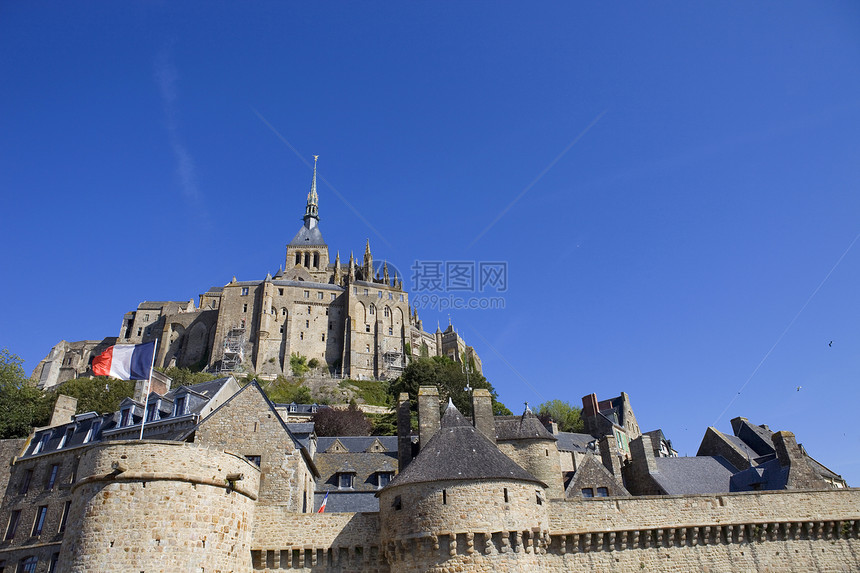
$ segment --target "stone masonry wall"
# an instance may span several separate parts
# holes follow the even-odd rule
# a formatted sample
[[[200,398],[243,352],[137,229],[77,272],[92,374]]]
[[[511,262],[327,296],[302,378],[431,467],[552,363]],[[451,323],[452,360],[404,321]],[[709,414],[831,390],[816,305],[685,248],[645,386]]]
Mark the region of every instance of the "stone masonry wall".
[[[255,570],[274,570],[291,569],[336,572],[370,572],[386,573],[388,568],[380,553],[378,513],[344,513],[296,514],[284,506],[258,505],[255,517],[252,546],[252,562]]]
[[[258,492],[259,472],[255,466],[238,456],[185,443],[161,441],[125,441],[95,445],[81,456],[69,519],[70,526],[63,540],[58,573],[100,573],[110,571],[139,571],[149,573],[169,571],[207,572],[250,571],[250,546],[255,500]]]
[[[195,432],[195,443],[216,449],[232,451],[241,456],[259,456],[262,475],[260,486],[260,499],[262,503],[285,504],[294,512],[312,511],[313,487],[313,478],[299,449],[282,424],[276,412],[272,411],[257,384],[249,384],[203,421]]]

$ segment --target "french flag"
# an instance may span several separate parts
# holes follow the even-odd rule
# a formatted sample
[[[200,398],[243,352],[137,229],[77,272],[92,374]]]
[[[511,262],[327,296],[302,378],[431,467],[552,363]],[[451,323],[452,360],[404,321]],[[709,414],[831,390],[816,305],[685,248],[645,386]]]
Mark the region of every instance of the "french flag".
[[[117,345],[109,347],[106,351],[93,359],[92,368],[95,376],[108,376],[124,380],[146,380],[150,378],[155,353],[156,341],[135,345]]]
[[[326,508],[327,501],[329,494],[327,491],[317,513],[324,513]]]

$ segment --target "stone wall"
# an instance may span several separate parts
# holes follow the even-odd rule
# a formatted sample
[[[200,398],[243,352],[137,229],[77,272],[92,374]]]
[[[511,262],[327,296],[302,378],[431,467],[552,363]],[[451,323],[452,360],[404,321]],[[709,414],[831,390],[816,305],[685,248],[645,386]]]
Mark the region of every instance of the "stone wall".
[[[379,521],[377,513],[343,513],[297,514],[280,505],[259,505],[256,510],[252,546],[252,562],[255,570],[269,570],[292,569],[337,572],[346,571],[387,572],[388,568],[380,552],[379,539]]]
[[[258,494],[259,472],[255,466],[238,456],[185,443],[161,441],[129,441],[93,445],[82,455],[78,468],[78,480],[73,487],[74,496],[69,517],[70,526],[63,540],[59,572],[91,573],[110,571],[189,571],[208,572],[249,571],[251,567],[250,546],[255,500]]]
[[[260,501],[266,503],[282,503],[295,512],[313,511],[313,498],[314,484],[311,472],[297,445],[287,431],[279,417],[255,382],[246,386],[200,423],[195,433],[194,442],[212,448],[231,451],[242,456],[259,456],[262,475],[260,486]]]

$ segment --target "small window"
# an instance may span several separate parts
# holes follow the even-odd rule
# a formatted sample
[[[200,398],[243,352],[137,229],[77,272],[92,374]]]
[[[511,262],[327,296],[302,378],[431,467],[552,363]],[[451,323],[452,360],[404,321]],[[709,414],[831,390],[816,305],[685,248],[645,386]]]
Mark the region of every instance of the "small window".
[[[304,290],[303,293],[305,299],[306,297],[306,299],[310,297],[310,291],[308,290]]]
[[[317,294],[318,296],[316,297],[320,300],[323,300],[324,297],[324,293],[322,292],[318,292]]]
[[[35,573],[38,564],[38,560],[36,556],[30,556],[20,561],[18,572],[20,573]]]
[[[399,299],[401,302],[404,301],[404,296],[402,293],[399,298]]]
[[[329,316],[329,309],[327,306],[325,309],[325,315],[328,316]]]
[[[158,400],[149,404],[148,407],[146,422],[152,422],[158,420]]]
[[[503,492],[504,494],[504,501],[505,503],[509,503],[509,493],[508,488],[504,488]]]
[[[40,506],[37,511],[32,532],[32,536],[36,536],[41,535],[44,524],[45,519],[47,512],[47,506]]]
[[[353,474],[347,473],[339,473],[338,476],[338,485],[339,489],[353,489]]]
[[[280,326],[280,333],[282,334],[284,331],[284,326],[282,323]]]
[[[59,532],[64,532],[66,528],[66,525],[71,505],[71,501],[66,501],[64,505],[59,528]]]
[[[391,473],[387,472],[378,472],[377,477],[378,487],[380,488],[384,487],[390,483],[391,479]]]
[[[390,313],[390,311],[389,307],[386,306],[384,309],[384,317],[389,317]]]
[[[368,345],[366,345],[366,352],[369,353],[370,351],[370,346]]]
[[[121,411],[121,415],[120,419],[119,426],[122,427],[130,425],[131,417],[131,408],[127,408],[122,410]]]
[[[300,332],[300,340],[303,340],[303,332]]]
[[[393,504],[392,503],[394,510],[398,511],[402,509],[402,500],[400,495],[394,497]]]
[[[261,464],[261,456],[259,455],[249,455],[245,456],[248,461],[255,465],[259,468]]]
[[[372,303],[369,308],[369,314],[375,314],[375,307]]]
[[[142,330],[143,331],[142,327],[139,327],[137,331],[137,335],[139,338],[142,334]]]
[[[174,416],[181,416],[185,414],[186,404],[186,396],[181,396],[176,399],[174,412]]]
[[[367,333],[371,332],[370,325],[368,324],[364,325],[366,326],[366,331]]]
[[[59,469],[59,464],[53,464],[50,469],[46,483],[46,490],[51,490],[55,484]]]
[[[249,288],[247,287],[242,287],[241,290],[241,295],[243,296],[247,296],[249,293]]]
[[[364,295],[368,295],[369,293],[369,291],[366,287],[365,289],[364,287],[363,292]]]
[[[325,334],[322,334],[321,337],[321,341],[324,342],[325,342]]]
[[[393,328],[391,327],[388,328],[388,333],[389,335],[393,335]]]
[[[309,320],[306,320],[306,328],[309,328]]]
[[[444,489],[442,491],[442,504],[445,505],[447,504],[447,491],[448,490]]]
[[[48,573],[56,573],[59,559],[59,552],[52,553],[52,557],[48,569]]]
[[[540,490],[535,490],[536,498],[536,504],[539,505],[543,505],[544,499],[544,493]]]
[[[590,498],[594,497],[594,493],[593,488],[584,488],[580,491],[582,491],[582,497],[585,498]]]
[[[41,435],[33,451],[33,455],[40,453],[44,450],[47,443],[50,438],[50,433],[46,433]]]
[[[84,440],[84,443],[88,443],[97,437],[97,435],[100,429],[101,424],[101,420],[94,420],[91,425]]]
[[[284,290],[283,288],[279,288],[278,291],[279,296],[283,296],[284,294]]]
[[[286,316],[287,314],[287,310],[285,307],[281,309],[281,312],[282,316]]]
[[[604,487],[598,487],[597,490],[597,496],[600,497],[608,497],[608,488]]]
[[[330,300],[333,301],[336,299],[336,294],[334,293],[330,293]]]
[[[357,287],[353,287],[353,294],[356,295],[358,294],[358,291]]]
[[[20,489],[19,490],[19,494],[26,494],[29,489],[33,474],[33,469],[27,469],[24,474]]]
[[[307,306],[307,314],[310,315],[312,311],[312,307],[311,306]]]
[[[247,313],[248,308],[248,304],[246,303],[244,303],[243,306],[243,313]]]
[[[297,411],[297,406],[295,403],[291,403],[288,408],[288,411],[293,413]]]
[[[390,293],[388,293],[388,298],[389,300],[393,300],[393,293],[388,292]]]
[[[57,448],[60,449],[64,447],[68,442],[72,436],[74,432],[75,428],[73,426],[67,428]]]
[[[20,519],[20,510],[13,510],[10,515],[10,518],[7,527],[6,533],[4,539],[8,541],[13,539]]]
[[[246,321],[245,319],[241,319],[240,324],[240,326],[243,330],[246,326]]]

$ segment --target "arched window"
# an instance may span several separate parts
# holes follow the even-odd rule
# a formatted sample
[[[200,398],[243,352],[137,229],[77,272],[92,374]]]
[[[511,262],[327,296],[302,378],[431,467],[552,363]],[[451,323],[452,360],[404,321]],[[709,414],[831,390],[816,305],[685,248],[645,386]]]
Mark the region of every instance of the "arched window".
[[[372,303],[369,308],[369,314],[375,314],[375,307]]]
[[[297,265],[301,265],[302,261],[302,253],[300,252],[296,252],[295,257],[295,264]]]
[[[305,267],[309,267],[310,265],[310,253],[308,252],[307,251],[304,255],[304,265]]]
[[[319,254],[318,252],[314,252],[313,257],[313,264],[314,268],[319,268]]]
[[[282,307],[281,312],[282,316],[286,316],[287,314],[287,309],[284,307]]]
[[[390,316],[390,310],[388,306],[387,305],[384,309],[384,317],[386,317],[386,318]]]

